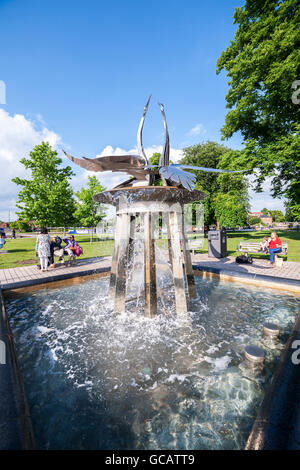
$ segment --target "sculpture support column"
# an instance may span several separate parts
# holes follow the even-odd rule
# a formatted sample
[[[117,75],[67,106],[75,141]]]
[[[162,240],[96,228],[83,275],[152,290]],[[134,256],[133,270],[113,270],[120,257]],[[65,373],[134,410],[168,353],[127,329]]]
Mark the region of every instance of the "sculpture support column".
[[[141,268],[144,272],[144,295],[145,315],[149,317],[156,316],[158,309],[157,303],[164,305],[164,286],[157,292],[156,254],[159,250],[156,246],[154,225],[158,230],[160,239],[163,232],[167,231],[169,258],[171,266],[172,285],[166,288],[172,293],[174,284],[175,300],[175,306],[177,314],[186,313],[188,298],[194,298],[196,293],[190,254],[184,229],[183,208],[187,203],[203,199],[202,193],[198,191],[189,191],[178,187],[138,186],[127,188],[117,189],[97,194],[95,201],[111,204],[116,207],[116,216],[115,243],[112,260],[110,283],[110,294],[114,301],[114,312],[120,313],[125,311],[127,288],[136,288],[134,274],[140,275],[140,258],[134,259],[135,255],[142,255],[144,264]],[[140,243],[136,244],[137,238],[141,240],[144,250],[143,255],[139,247]],[[143,290],[138,281],[137,296]],[[163,272],[159,278],[164,282],[165,277]],[[162,269],[168,271],[162,259]],[[185,275],[186,276],[188,290],[185,284]],[[158,299],[161,294],[162,298]]]
[[[111,268],[110,279],[110,286],[109,295],[110,299],[114,300],[115,295],[116,277],[116,273],[118,261],[118,255],[119,241],[120,233],[119,235],[120,228],[119,228],[121,220],[121,216],[117,214],[116,216],[115,235],[115,239],[113,252]]]
[[[144,215],[144,277],[145,299],[145,316],[150,317],[154,317],[157,313],[157,298],[156,275],[155,250],[155,241],[153,235],[153,231],[152,214],[149,212],[145,212]]]
[[[168,249],[169,259],[172,271],[173,271],[173,258],[171,244],[171,236],[170,225],[170,221],[169,214],[167,214],[166,218],[165,216],[167,230],[168,244]]]
[[[186,277],[188,287],[189,297],[189,298],[194,299],[196,298],[196,292],[194,276],[192,267],[191,256],[190,252],[188,248],[188,241],[186,237],[185,231],[184,214],[182,214],[182,248],[184,260],[184,266]]]
[[[135,241],[135,234],[136,222],[136,218],[137,214],[133,214],[135,215],[130,215],[130,219],[129,217],[130,223],[129,243],[128,252],[128,262],[133,262],[134,255]]]
[[[117,240],[118,246],[118,260],[116,270],[115,298],[115,313],[120,313],[125,311],[126,289],[126,279],[128,260],[129,237],[130,233],[130,214],[124,213],[119,216],[120,218],[120,222],[118,226]]]
[[[187,312],[187,304],[185,291],[183,262],[181,253],[180,238],[180,231],[178,221],[178,217],[176,212],[169,212],[170,229],[170,233],[171,247],[173,262],[173,272],[175,295],[176,311],[178,314]]]

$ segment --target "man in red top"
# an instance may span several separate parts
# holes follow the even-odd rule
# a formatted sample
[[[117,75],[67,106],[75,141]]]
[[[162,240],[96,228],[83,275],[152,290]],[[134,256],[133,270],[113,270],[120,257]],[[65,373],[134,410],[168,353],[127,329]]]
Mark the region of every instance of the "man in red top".
[[[282,243],[275,232],[272,232],[271,235],[271,239],[269,243],[270,262],[270,264],[273,264],[274,262],[275,254],[277,253],[281,253],[282,251]]]

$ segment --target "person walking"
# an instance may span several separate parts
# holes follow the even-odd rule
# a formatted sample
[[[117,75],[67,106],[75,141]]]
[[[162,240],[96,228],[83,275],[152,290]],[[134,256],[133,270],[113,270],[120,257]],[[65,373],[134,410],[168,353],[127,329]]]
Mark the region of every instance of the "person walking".
[[[282,251],[282,242],[278,237],[276,232],[272,232],[271,234],[271,238],[269,242],[269,249],[270,259],[269,264],[274,264],[275,256],[275,254],[283,252]]]
[[[37,237],[36,244],[36,250],[40,259],[41,270],[42,272],[47,271],[48,271],[48,257],[50,257],[50,237],[48,233],[47,228],[43,228],[42,227],[41,232]]]

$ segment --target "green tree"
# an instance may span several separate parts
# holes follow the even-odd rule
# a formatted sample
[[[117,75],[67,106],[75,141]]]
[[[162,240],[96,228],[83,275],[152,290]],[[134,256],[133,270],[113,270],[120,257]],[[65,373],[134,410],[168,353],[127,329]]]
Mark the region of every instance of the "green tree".
[[[161,157],[161,153],[157,152],[156,152],[150,157],[149,162],[152,165],[159,165],[159,161]],[[153,185],[156,186],[161,186],[163,185],[163,181],[161,177],[159,175],[155,175],[155,177]]]
[[[274,222],[283,222],[285,221],[285,217],[282,211],[278,210],[270,210],[266,208],[264,208],[260,211],[265,215],[271,214],[270,215],[272,218],[273,223]]]
[[[266,208],[264,208],[260,211],[265,215],[268,215],[270,212],[270,210]]]
[[[291,222],[296,221],[300,221],[300,204],[295,204],[293,199],[287,199],[285,202],[285,206],[286,212],[285,217],[286,221],[290,221]]]
[[[14,228],[22,232],[32,232],[32,228],[28,223],[23,220],[18,219],[20,220],[15,221],[10,224],[10,228]]]
[[[254,225],[262,224],[261,223],[261,219],[258,217],[250,217],[248,223],[249,221],[249,224],[253,226]]]
[[[193,171],[197,176],[196,188],[206,193],[207,196],[204,201],[204,216],[205,224],[210,225],[218,223],[225,226],[243,226],[247,221],[247,213],[249,209],[248,187],[247,182],[242,174],[222,174],[200,171]],[[207,141],[209,142],[188,147],[183,150],[184,156],[181,162],[185,164],[215,168],[219,168],[222,157],[227,153],[233,161],[238,153],[226,147],[215,142]],[[235,213],[235,216],[228,214],[227,220],[225,212],[222,216],[222,224],[219,218],[223,210],[227,210],[231,204],[232,207],[231,214]],[[234,208],[237,204],[236,194],[239,196],[238,210],[234,212]],[[226,195],[226,197],[220,197],[220,195]],[[243,205],[243,211],[239,210]]]
[[[248,190],[248,183],[244,176],[239,174],[231,174],[219,174],[217,178],[218,190],[217,194],[212,196],[212,205],[214,209],[218,226],[233,227],[241,227],[247,225],[248,213],[250,209]]]
[[[74,215],[77,223],[83,226],[88,227],[95,227],[105,216],[102,206],[93,199],[93,196],[100,192],[104,191],[105,189],[100,183],[96,177],[97,176],[88,176],[88,183],[86,188],[81,188],[81,190],[75,194],[79,201],[76,208]]]
[[[239,227],[247,225],[247,213],[244,204],[242,203],[238,193],[232,192],[226,193],[218,193],[214,198],[214,203],[215,215],[219,226],[230,227]]]
[[[19,192],[16,206],[21,210],[17,213],[21,219],[27,222],[31,220],[40,226],[66,226],[72,222],[75,208],[73,194],[69,181],[73,173],[70,167],[60,168],[63,159],[57,158],[57,152],[53,150],[48,142],[43,142],[35,147],[30,153],[29,158],[23,158],[19,161],[31,172],[31,179],[24,179],[17,177],[12,179],[13,182],[24,187]]]
[[[300,105],[292,101],[292,85],[300,76],[299,38],[300,34],[300,12],[298,0],[246,0],[244,6],[236,9],[234,13],[234,23],[239,25],[233,40],[217,61],[217,74],[226,69],[229,79],[229,91],[226,97],[228,111],[222,131],[223,138],[228,138],[238,131],[244,136],[245,148],[237,157],[234,163],[236,168],[247,168],[256,175],[256,190],[261,191],[263,181],[270,175],[272,179],[272,187],[271,194],[275,197],[287,197],[289,210],[293,216],[300,215],[300,162],[299,158],[300,136]],[[228,155],[224,155],[222,165],[232,163]]]
[[[278,210],[271,210],[270,213],[272,217],[272,221],[275,222],[283,222],[285,221],[285,217],[282,211]]]

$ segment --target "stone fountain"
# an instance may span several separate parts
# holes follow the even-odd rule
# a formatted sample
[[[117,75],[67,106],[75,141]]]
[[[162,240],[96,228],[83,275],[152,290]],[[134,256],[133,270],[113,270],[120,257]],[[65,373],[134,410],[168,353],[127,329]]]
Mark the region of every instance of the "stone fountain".
[[[121,312],[125,310],[126,291],[126,281],[128,277],[128,267],[133,264],[134,248],[136,237],[137,224],[143,235],[144,255],[144,281],[145,315],[151,317],[157,314],[157,292],[154,223],[159,217],[164,217],[167,228],[169,261],[172,269],[176,309],[177,313],[187,312],[188,297],[195,298],[195,288],[190,253],[184,227],[184,204],[203,199],[206,196],[202,192],[195,190],[190,191],[186,189],[173,186],[137,186],[111,190],[98,194],[93,198],[100,203],[111,204],[116,207],[116,219],[115,242],[111,268],[110,285],[110,294],[114,301],[115,312]],[[184,277],[186,277],[188,289],[186,294]]]
[[[138,219],[138,230],[143,233],[144,255],[144,281],[145,315],[151,317],[157,315],[157,306],[158,294],[156,270],[157,262],[155,254],[154,220],[163,216],[167,228],[169,260],[171,266],[175,295],[176,313],[186,312],[188,308],[188,298],[195,298],[194,279],[188,242],[185,232],[183,211],[185,204],[203,200],[207,196],[202,192],[194,189],[196,178],[194,174],[184,170],[196,170],[212,172],[231,172],[233,171],[178,164],[170,164],[169,159],[170,150],[168,129],[163,105],[159,103],[163,119],[165,134],[165,142],[163,151],[158,165],[151,165],[148,160],[143,147],[142,138],[143,125],[151,97],[148,98],[138,130],[137,137],[138,153],[134,155],[106,156],[91,159],[86,157],[81,159],[64,152],[69,159],[83,168],[93,171],[100,171],[125,172],[131,175],[130,179],[110,190],[95,195],[94,199],[99,203],[110,204],[116,208],[116,222],[114,250],[112,260],[110,280],[110,294],[114,301],[114,311],[119,314],[125,310],[126,292],[126,282],[128,275],[128,267],[132,265],[136,238]],[[158,178],[162,178],[163,186],[154,185]],[[187,285],[187,291],[185,287],[185,277]]]

